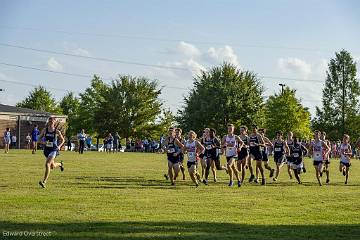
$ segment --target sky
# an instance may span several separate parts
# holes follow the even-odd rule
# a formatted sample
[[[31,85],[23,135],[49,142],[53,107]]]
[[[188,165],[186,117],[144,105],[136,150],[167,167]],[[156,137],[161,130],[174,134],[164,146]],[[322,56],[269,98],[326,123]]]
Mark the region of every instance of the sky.
[[[301,1],[279,0],[255,0],[251,1],[219,0],[176,1],[144,0],[101,1],[81,0],[74,1],[36,0],[21,1],[15,0],[0,0],[0,88],[5,90],[0,93],[0,103],[13,105],[25,98],[35,86],[42,85],[48,88],[58,101],[69,91],[79,93],[89,86],[92,74],[100,75],[107,83],[119,75],[128,74],[156,79],[163,88],[161,98],[166,108],[170,108],[174,113],[183,105],[183,100],[193,86],[194,76],[202,71],[227,61],[237,66],[242,70],[250,70],[258,75],[265,89],[264,97],[280,92],[280,82],[298,91],[297,95],[314,116],[316,106],[321,106],[321,99],[328,61],[335,56],[335,52],[344,49],[350,52],[356,61],[360,63],[360,0],[305,0]],[[71,73],[61,74],[53,72]],[[36,51],[45,50],[50,52]]]

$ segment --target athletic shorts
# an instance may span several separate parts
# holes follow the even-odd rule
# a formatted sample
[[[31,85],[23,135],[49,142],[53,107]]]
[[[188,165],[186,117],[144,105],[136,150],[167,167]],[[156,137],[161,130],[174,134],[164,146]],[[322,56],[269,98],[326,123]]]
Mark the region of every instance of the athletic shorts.
[[[303,169],[303,162],[299,163],[301,164],[291,163],[290,164],[290,168],[294,170],[299,170]]]
[[[282,164],[280,163],[285,163],[286,162],[286,158],[285,155],[283,155],[276,157],[274,155],[274,159],[275,163]]]
[[[169,161],[174,164],[181,162],[180,161],[179,155],[177,156],[173,156],[172,153],[171,154],[167,154],[167,157],[168,161]]]
[[[197,162],[189,162],[188,160],[187,164],[187,168],[191,168],[192,165],[195,165],[197,168]]]
[[[313,161],[313,165],[316,166],[317,166],[324,163],[323,161]]]
[[[44,156],[47,158],[53,158],[55,159],[58,154],[59,156],[59,152],[56,150],[51,150],[53,149],[47,150],[49,149],[44,149]]]
[[[250,157],[251,157],[255,160],[259,161],[262,160],[263,156],[262,158],[262,155],[260,151],[250,151]]]
[[[238,160],[242,160],[247,158],[249,155],[249,153],[247,149],[241,149],[241,150],[238,154]]]
[[[351,165],[351,163],[345,163],[341,161],[340,160],[340,164],[349,168]]]
[[[236,156],[226,156],[226,157],[228,163],[231,159],[235,159],[236,161]]]
[[[261,152],[262,157],[262,161],[268,162],[269,161],[268,156],[268,154],[264,151]]]
[[[215,160],[217,157],[216,149],[212,149],[210,150],[206,150],[205,153],[206,158],[209,159]]]
[[[201,153],[200,155],[199,153],[199,158],[203,159],[205,155],[203,154],[205,153]]]
[[[290,156],[286,156],[286,161],[289,166],[291,166],[289,165],[293,162],[293,158]]]

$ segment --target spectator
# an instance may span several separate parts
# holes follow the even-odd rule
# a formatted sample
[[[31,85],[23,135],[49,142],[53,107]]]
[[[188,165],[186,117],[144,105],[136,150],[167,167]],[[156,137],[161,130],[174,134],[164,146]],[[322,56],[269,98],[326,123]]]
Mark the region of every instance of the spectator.
[[[38,129],[38,125],[35,125],[31,133],[32,141],[32,154],[36,154],[35,153],[37,149],[38,135],[39,137],[40,131]]]
[[[16,134],[16,133],[11,136],[12,147],[15,148],[16,148],[17,139]]]
[[[28,149],[30,149],[31,139],[30,133],[28,133],[25,139],[26,147]]]
[[[87,136],[86,140],[86,144],[88,148],[89,149],[90,149],[92,144],[92,140],[91,136]]]
[[[67,142],[67,147],[68,151],[69,151],[73,150],[71,148],[71,137],[66,138],[68,139]]]
[[[116,132],[113,138],[114,139],[113,146],[113,153],[117,152],[119,149],[120,137],[118,133],[119,132]]]
[[[86,135],[84,130],[83,128],[79,134],[78,133],[79,147],[79,154],[83,154],[84,149],[85,145],[85,143]]]
[[[9,153],[9,149],[11,142],[11,135],[10,128],[6,128],[6,130],[5,130],[3,138],[4,138],[4,145],[5,153]]]
[[[129,139],[130,138],[126,138],[126,151],[131,151],[131,143]]]
[[[109,136],[107,136],[105,141],[106,145],[106,152],[109,153],[110,153],[113,147],[114,138],[111,134],[110,132],[108,135]]]

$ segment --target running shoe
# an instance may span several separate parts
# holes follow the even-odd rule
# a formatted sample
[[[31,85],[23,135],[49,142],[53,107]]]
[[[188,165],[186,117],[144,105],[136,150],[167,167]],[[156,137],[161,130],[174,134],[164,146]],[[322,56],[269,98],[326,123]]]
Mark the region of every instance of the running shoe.
[[[302,170],[303,170],[303,173],[306,173],[306,168],[304,166]]]
[[[259,180],[256,178],[255,177],[254,183],[259,183]]]
[[[215,177],[214,180],[215,184],[217,181],[217,179]]]
[[[273,178],[273,181],[276,182],[277,180],[277,178]]]
[[[268,177],[272,178],[274,175],[275,169],[272,169],[270,172],[270,176]]]
[[[202,182],[204,183],[202,184],[208,185],[208,181],[205,179],[204,178]]]
[[[234,186],[233,185],[233,181],[230,181],[228,185],[230,187]]]
[[[63,173],[64,169],[64,165],[63,161],[60,162],[61,166],[60,164],[60,169]]]
[[[262,179],[262,181],[261,185],[266,185],[266,180],[264,179]]]
[[[241,187],[241,181],[238,181],[238,185],[237,183],[238,187]]]
[[[41,181],[39,181],[39,185],[43,188],[46,188],[46,186],[45,182]]]
[[[328,178],[326,181],[327,185],[330,181]]]
[[[168,179],[168,175],[166,174],[164,174],[164,177],[167,181]]]

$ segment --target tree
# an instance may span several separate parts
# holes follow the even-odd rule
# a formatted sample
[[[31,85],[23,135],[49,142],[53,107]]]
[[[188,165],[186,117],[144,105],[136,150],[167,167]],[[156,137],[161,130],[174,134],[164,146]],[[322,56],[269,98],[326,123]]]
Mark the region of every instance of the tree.
[[[316,107],[316,117],[313,121],[313,127],[321,130],[325,130],[332,139],[341,139],[344,133],[351,133],[360,131],[359,126],[353,123],[359,114],[359,105],[360,89],[359,82],[356,78],[356,64],[349,52],[343,50],[335,54],[335,58],[330,60],[326,74],[327,75],[324,89],[323,88],[322,105],[322,109]]]
[[[282,93],[270,96],[265,105],[265,117],[266,121],[265,126],[267,129],[268,136],[272,138],[275,137],[276,131],[282,131],[285,133],[291,131],[299,138],[304,139],[309,139],[311,136],[311,128],[310,113],[307,108],[304,108],[299,100],[295,96],[297,90],[292,90],[287,86]]]
[[[24,100],[16,104],[17,107],[27,108],[45,112],[58,114],[62,113],[61,109],[56,102],[51,93],[41,86],[37,87],[35,87]]]
[[[79,98],[76,97],[73,92],[69,92],[64,96],[60,102],[60,106],[62,110],[63,113],[68,116],[67,123],[67,135],[70,136],[75,135],[79,130],[80,122],[79,124],[78,114],[80,106],[80,102]]]
[[[102,123],[102,125],[98,132],[118,131],[121,137],[149,137],[158,129],[158,125],[156,122],[161,113],[161,108],[162,104],[159,98],[161,91],[158,87],[158,83],[142,77],[123,76],[119,76],[119,78],[111,82],[111,84],[106,87],[106,91],[102,92],[100,101],[101,107],[96,108],[94,113],[96,122]]]
[[[226,132],[226,125],[229,123],[234,123],[236,127],[244,124],[249,125],[254,123],[261,124],[263,123],[262,111],[263,107],[263,100],[262,95],[264,90],[259,80],[254,73],[247,71],[241,71],[235,66],[224,62],[221,66],[213,68],[207,72],[202,71],[201,75],[195,77],[194,81],[194,86],[187,97],[184,98],[185,105],[178,113],[176,120],[185,131],[192,129],[199,132],[206,127],[211,127],[216,129],[222,134]]]

